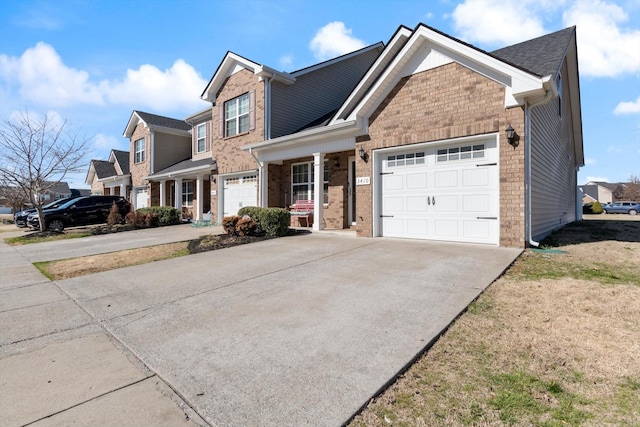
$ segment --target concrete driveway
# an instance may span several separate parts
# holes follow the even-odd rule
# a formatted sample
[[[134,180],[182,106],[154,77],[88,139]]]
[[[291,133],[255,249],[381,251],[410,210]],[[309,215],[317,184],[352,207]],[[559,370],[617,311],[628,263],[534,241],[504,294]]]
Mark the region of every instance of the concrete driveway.
[[[104,333],[121,351],[132,356],[142,376],[129,382],[154,380],[170,391],[161,392],[190,416],[189,421],[219,426],[340,426],[401,371],[520,254],[520,250],[474,245],[452,244],[402,240],[354,238],[312,234],[278,239],[51,283],[33,284],[51,287],[48,298],[37,292],[27,298],[25,286],[6,288],[20,295],[11,314],[24,322],[20,326],[12,323],[10,337],[0,337],[0,364],[30,351],[34,345],[46,353],[51,346],[73,339],[96,339],[95,334]],[[50,307],[49,319],[32,319],[27,312],[41,306]],[[71,409],[62,408],[50,420],[69,415]],[[29,305],[25,301],[38,296],[45,300]],[[81,418],[82,404],[73,408]]]

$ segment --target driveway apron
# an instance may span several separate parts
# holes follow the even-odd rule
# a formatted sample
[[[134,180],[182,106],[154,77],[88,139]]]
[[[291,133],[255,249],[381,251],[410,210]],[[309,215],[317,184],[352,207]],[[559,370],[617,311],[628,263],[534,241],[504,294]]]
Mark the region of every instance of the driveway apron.
[[[486,246],[391,239],[354,238],[314,234],[277,239],[61,281],[57,284],[150,369],[180,394],[197,413],[214,426],[337,426],[346,422],[354,413],[419,355],[475,298],[513,262],[521,250]]]

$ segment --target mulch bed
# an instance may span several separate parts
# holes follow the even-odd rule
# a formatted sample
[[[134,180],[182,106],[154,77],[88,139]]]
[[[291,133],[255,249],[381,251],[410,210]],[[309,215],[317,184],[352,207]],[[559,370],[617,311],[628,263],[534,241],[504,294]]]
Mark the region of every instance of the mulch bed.
[[[220,235],[211,235],[203,236],[197,239],[190,240],[188,245],[189,253],[192,254],[231,247],[275,238],[268,236],[241,236],[226,234],[222,234]]]

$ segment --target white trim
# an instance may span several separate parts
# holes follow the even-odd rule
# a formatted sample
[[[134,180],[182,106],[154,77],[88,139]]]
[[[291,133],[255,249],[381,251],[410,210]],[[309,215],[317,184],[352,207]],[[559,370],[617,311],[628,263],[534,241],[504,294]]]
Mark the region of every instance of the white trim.
[[[171,178],[172,179],[178,177],[183,177],[187,178],[188,176],[197,172],[204,172],[211,171],[211,165],[202,165],[204,166],[195,167],[187,169],[183,169],[178,171],[165,173],[161,174],[156,174],[144,177],[143,179],[151,181],[157,181],[161,179],[167,179]]]

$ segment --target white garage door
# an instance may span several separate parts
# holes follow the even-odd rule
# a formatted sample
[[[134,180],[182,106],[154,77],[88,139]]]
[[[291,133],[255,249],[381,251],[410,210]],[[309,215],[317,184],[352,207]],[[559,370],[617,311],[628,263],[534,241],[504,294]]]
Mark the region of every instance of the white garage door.
[[[237,177],[229,178],[224,179],[224,193],[223,197],[224,211],[224,216],[236,215],[239,209],[246,206],[257,206],[257,175],[254,174]]]
[[[135,196],[136,204],[136,209],[147,207],[148,203],[148,193],[146,189],[140,189],[136,190],[136,198]]]
[[[498,152],[495,140],[484,141],[435,148],[431,147],[386,153],[380,159],[380,224],[380,235],[394,237],[494,244],[499,244],[499,185]]]

